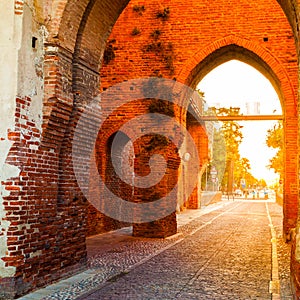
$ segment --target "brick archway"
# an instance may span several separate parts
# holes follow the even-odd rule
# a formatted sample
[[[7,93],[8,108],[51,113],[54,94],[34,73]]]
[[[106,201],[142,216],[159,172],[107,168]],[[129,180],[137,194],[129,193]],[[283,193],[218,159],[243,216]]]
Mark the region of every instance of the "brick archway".
[[[39,36],[44,43],[42,48],[43,81],[44,103],[32,101],[31,93],[22,88],[23,83],[20,76],[11,76],[13,82],[10,95],[16,95],[16,85],[20,90],[21,97],[6,99],[13,109],[7,113],[5,104],[2,109],[3,116],[8,114],[13,121],[2,132],[1,140],[10,145],[5,151],[6,164],[22,170],[21,174],[8,179],[3,184],[6,196],[0,199],[5,215],[6,231],[2,240],[7,248],[1,255],[3,271],[10,271],[6,277],[0,280],[1,292],[10,297],[15,297],[35,288],[56,280],[84,268],[86,263],[85,234],[85,222],[86,212],[84,200],[79,195],[74,178],[71,176],[70,149],[70,137],[82,104],[98,92],[100,67],[106,40],[114,25],[129,1],[125,0],[112,1],[108,0],[43,0],[39,6],[32,3],[26,3],[27,13],[23,15],[22,1],[15,1],[15,10],[13,1],[9,2],[10,10],[5,11],[9,20],[10,32],[21,38],[20,31],[28,32],[25,41],[8,39],[1,52],[1,59],[10,58],[12,70],[21,72],[23,76],[32,75],[24,66],[22,54],[28,50],[28,38],[32,37],[32,32],[24,27],[34,23],[38,28],[35,32],[42,27],[46,28],[45,37]],[[293,38],[298,41],[298,16],[296,0],[274,0],[271,4],[275,6],[284,28],[290,35],[289,44]],[[43,128],[36,128],[29,118],[32,102],[43,111]],[[284,70],[289,70],[288,63],[282,68],[273,70],[280,83],[283,96],[285,100],[289,90],[289,83],[284,78]],[[293,114],[295,105],[290,102],[286,109],[293,118],[287,124],[287,131],[294,136],[296,118]],[[25,138],[20,132],[24,121],[28,121],[28,131]],[[179,62],[180,67],[191,59],[188,52]],[[289,159],[290,165],[297,165],[297,158],[292,155]],[[294,203],[294,194],[288,193],[287,203]],[[195,39],[193,47],[202,47],[207,41],[199,43]],[[161,5],[170,5],[175,1],[160,1]],[[298,188],[296,184],[285,187],[294,191]],[[6,65],[3,72],[3,78],[7,77],[7,69]],[[272,63],[262,56],[263,60],[271,67]],[[21,204],[16,199],[24,203],[22,210],[16,207]],[[292,31],[283,18],[288,18]],[[16,234],[16,226],[23,230]],[[280,59],[288,61],[289,57],[280,57]],[[255,49],[242,46],[256,53]],[[188,8],[197,2],[189,2]],[[17,25],[24,21],[22,29]],[[4,200],[15,204],[3,204]],[[207,6],[215,3],[209,0]],[[288,226],[293,226],[294,218]],[[18,19],[12,22],[16,14]],[[182,77],[182,82],[186,82],[186,78]],[[294,144],[295,138],[289,141]],[[178,15],[186,11],[178,11]],[[35,73],[34,78],[40,80]],[[118,75],[122,80],[125,76]],[[293,69],[296,63],[292,61]],[[180,5],[186,2],[179,1]],[[280,10],[281,6],[285,16]],[[189,20],[189,15],[184,20]]]
[[[291,230],[296,227],[298,211],[297,180],[297,165],[294,163],[297,159],[296,155],[297,151],[297,139],[295,135],[298,127],[297,122],[297,97],[290,79],[284,69],[275,57],[264,48],[254,42],[231,35],[220,40],[214,42],[195,54],[185,65],[178,76],[179,80],[185,80],[185,84],[189,85],[195,88],[198,82],[213,69],[219,65],[232,59],[236,59],[253,66],[259,71],[269,80],[276,91],[281,102],[284,117],[285,139],[285,169],[284,192],[284,201],[283,205],[284,211],[284,220],[283,227],[286,240],[291,240]]]
[[[64,48],[71,50],[75,48],[76,38],[83,15],[86,9],[89,4],[97,2],[97,0],[59,0],[53,1],[50,5],[48,0],[42,0],[39,10],[43,11],[42,15],[44,19],[48,20],[47,24],[49,32],[49,42],[59,44]],[[298,26],[298,17],[297,12],[298,6],[297,0],[276,0],[284,12],[289,22],[294,34],[295,39],[299,40],[297,35],[299,31]],[[113,15],[112,11],[116,8],[118,12],[117,18],[129,2],[129,0],[120,0],[115,2],[111,10],[110,15]]]
[[[73,199],[78,197],[79,192],[71,188],[76,184],[71,180],[72,168],[70,163],[69,142],[74,124],[76,124],[76,112],[80,111],[83,104],[97,94],[99,86],[101,60],[104,50],[104,43],[123,8],[125,7],[128,1],[117,1],[107,16],[104,15],[110,5],[109,1],[94,1],[71,1],[67,3],[58,26],[54,26],[49,39],[48,53],[54,57],[49,61],[50,65],[49,70],[55,65],[59,71],[53,76],[46,87],[46,95],[51,96],[45,98],[45,106],[50,108],[45,115],[45,134],[59,129],[61,149],[60,156],[60,173],[58,199],[63,202],[62,208],[67,216],[69,211],[63,208],[65,204],[72,203],[76,207]],[[233,34],[217,40],[210,44],[197,54],[182,58],[180,67],[185,66],[180,73],[174,73],[178,81],[193,85],[192,78],[199,76],[195,67],[213,52],[229,45],[237,45],[262,58],[258,63],[253,58],[252,62],[257,69],[264,61],[264,75],[270,80],[282,99],[296,99],[285,70],[287,63],[283,68],[267,49],[249,39],[244,39]],[[120,69],[118,65],[115,76],[119,80],[136,76],[136,74],[119,74]],[[287,106],[295,121],[294,101],[292,105]],[[109,80],[110,76],[103,78],[106,87],[115,82]],[[122,15],[116,24],[123,30],[126,23],[122,25]],[[59,46],[55,53],[51,47],[53,43]],[[294,215],[291,221],[290,228],[294,227],[295,221]],[[138,75],[149,76],[147,70]],[[101,70],[106,77],[107,68]],[[294,203],[294,194],[289,203]],[[95,45],[91,45],[93,40],[97,40]],[[131,43],[127,43],[121,47],[126,47]],[[55,101],[48,101],[48,99],[55,99]],[[62,122],[65,127],[59,126]],[[97,36],[101,34],[101,40]],[[54,80],[55,90],[52,84]],[[94,29],[97,28],[98,35]],[[194,68],[195,73],[191,73]],[[61,117],[60,121],[57,116]],[[123,21],[126,22],[126,17]]]
[[[30,80],[42,82],[44,97],[28,95],[22,89],[26,84],[17,75],[12,92],[15,96],[17,85],[21,86],[17,99],[9,99],[15,108],[11,116],[14,123],[6,128],[10,134],[4,138],[12,145],[5,152],[7,163],[13,166],[20,174],[6,180],[8,185],[15,185],[14,190],[8,190],[3,199],[0,195],[0,201],[7,218],[7,231],[0,242],[8,251],[1,251],[1,268],[5,277],[0,279],[0,298],[14,298],[36,288],[86,268],[85,224],[87,213],[85,199],[81,197],[71,172],[69,139],[76,123],[76,113],[80,104],[99,89],[99,70],[106,40],[116,20],[128,2],[120,0],[114,1],[50,1],[46,0],[38,5],[26,3],[26,13],[23,14],[23,2],[16,2],[16,10],[11,9],[14,5],[12,0],[7,3],[9,24],[13,26],[8,31],[12,37],[15,33],[18,39],[10,39],[10,46],[14,45],[14,51],[9,47],[4,47],[6,52],[1,52],[1,59],[12,56],[16,61],[12,69],[16,75],[19,69],[25,78],[28,73]],[[25,52],[28,65],[36,58],[43,65],[38,74],[33,75],[25,68],[22,56]],[[42,125],[38,128],[31,117],[33,105],[41,110]],[[36,33],[39,49],[30,48],[27,42]],[[15,199],[19,199],[24,204],[15,215],[15,208],[9,204]],[[25,138],[20,132],[25,119],[29,123],[27,127],[28,134]],[[20,239],[15,238],[15,225],[26,229],[20,233]],[[94,53],[90,51],[89,46],[93,39],[98,41]],[[29,24],[34,24],[41,31],[33,33]],[[88,94],[82,93],[81,87],[89,85]],[[8,113],[4,109],[3,116]],[[22,32],[28,34],[22,37]],[[9,64],[14,60],[8,59]],[[94,57],[89,61],[88,57]],[[20,205],[18,201],[15,206]],[[20,247],[20,252],[16,251]]]
[[[276,91],[284,108],[286,100],[283,102],[283,98],[290,100],[295,107],[296,101],[295,90],[285,70],[281,64],[268,50],[257,43],[234,35],[229,35],[208,45],[192,56],[179,73],[178,80],[195,88],[197,83],[208,73],[217,66],[231,59],[235,59],[242,60],[256,68],[259,71],[269,80]],[[294,115],[296,115],[296,106],[293,111]]]

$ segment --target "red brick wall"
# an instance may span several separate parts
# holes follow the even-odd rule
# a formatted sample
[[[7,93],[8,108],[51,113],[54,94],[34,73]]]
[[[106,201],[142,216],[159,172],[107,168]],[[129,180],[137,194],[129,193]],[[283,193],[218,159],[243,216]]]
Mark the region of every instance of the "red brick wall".
[[[144,114],[155,113],[161,113],[159,101],[147,99],[136,100],[118,107],[114,107],[114,103],[110,103],[111,107],[103,107],[105,110],[112,109],[112,113],[102,126],[99,132],[96,147],[96,154],[99,173],[105,181],[107,187],[115,193],[119,197],[126,201],[130,201],[135,203],[144,202],[150,202],[161,198],[168,194],[171,189],[176,185],[176,181],[179,163],[178,148],[177,150],[167,138],[161,146],[159,142],[154,140],[159,137],[152,135],[147,135],[132,141],[134,150],[133,157],[133,161],[134,171],[137,176],[145,176],[152,172],[149,167],[149,160],[153,154],[159,154],[163,156],[167,163],[167,167],[166,174],[158,184],[148,188],[143,188],[133,187],[121,181],[113,168],[110,155],[112,138],[122,126],[131,120]],[[176,232],[176,216],[172,214],[168,223],[165,219],[160,222],[154,222],[150,224],[134,225],[134,235],[137,236],[165,237]],[[173,124],[166,122],[162,125],[166,130],[170,125],[169,132],[170,136],[176,137],[176,133],[173,128]],[[130,130],[131,135],[135,138],[143,128],[133,126]],[[176,208],[176,198],[174,198],[174,211]],[[100,197],[106,197],[104,193],[100,193]],[[98,195],[97,193],[92,191],[92,195]],[[162,210],[163,206],[156,209]],[[152,109],[158,109],[158,111],[152,111]],[[149,213],[155,214],[155,210]]]
[[[284,2],[283,7],[289,19],[290,23],[278,3],[272,0],[262,2],[252,1],[180,1],[172,1],[144,3],[144,10],[139,1],[131,1],[117,22],[108,41],[108,47],[113,50],[113,58],[108,63],[104,63],[101,70],[101,81],[103,89],[123,80],[131,78],[153,76],[161,76],[175,79],[194,87],[213,68],[230,59],[238,59],[255,67],[270,80],[282,101],[283,113],[285,117],[285,140],[286,152],[285,161],[284,204],[284,219],[283,226],[285,238],[289,241],[291,230],[296,226],[298,213],[298,160],[297,156],[298,150],[297,142],[298,138],[297,104],[298,76],[297,53],[293,31],[289,24],[295,25],[291,5]],[[298,282],[299,268],[293,253],[293,266],[292,271],[295,277],[295,282]],[[165,9],[169,17],[164,20],[156,15]],[[191,195],[191,203],[195,202],[195,194]],[[295,289],[299,289],[298,283]]]
[[[9,154],[7,162],[20,168],[20,176],[3,183],[9,193],[4,202],[7,218],[11,223],[8,233],[8,253],[4,260],[7,266],[16,266],[15,278],[4,278],[0,280],[1,291],[14,296],[43,285],[84,267],[86,262],[85,244],[87,204],[78,187],[73,172],[71,158],[71,140],[81,109],[99,90],[99,67],[104,48],[104,43],[115,21],[128,1],[111,1],[63,0],[45,4],[45,23],[49,30],[45,51],[44,65],[45,95],[44,99],[43,132],[39,131],[28,117],[27,107],[32,104],[29,97],[17,98],[16,125],[14,131],[9,133],[9,138],[15,142]],[[260,67],[262,61],[267,63],[265,70],[282,94],[287,125],[288,167],[286,182],[285,227],[286,233],[295,226],[297,211],[297,182],[295,169],[297,150],[297,120],[295,106],[297,99],[297,60],[292,31],[277,1],[192,1],[167,0],[142,2],[132,1],[119,19],[109,40],[115,56],[100,72],[103,89],[129,78],[156,76],[172,78],[192,86],[215,66],[213,62],[204,64],[203,69],[196,68],[212,53],[216,53],[213,61],[217,60],[217,50],[232,44],[240,46],[233,55],[243,54],[245,48],[250,51],[242,57],[245,62],[258,62],[248,53],[253,53],[262,60],[255,66]],[[281,1],[292,23],[294,14],[287,1]],[[170,14],[166,20],[156,15],[162,13],[168,6]],[[133,11],[134,5],[145,5],[145,11]],[[147,228],[137,227],[135,232],[151,231],[151,226]],[[170,226],[174,231],[176,224],[171,215]],[[165,220],[157,225],[163,228],[168,226]]]
[[[284,233],[288,240],[290,230],[296,226],[298,205],[297,180],[297,113],[296,109],[298,81],[297,55],[293,33],[289,23],[280,6],[275,0],[269,0],[264,2],[250,1],[229,2],[225,1],[182,1],[176,0],[163,2],[154,1],[147,3],[142,3],[138,1],[131,1],[118,20],[108,40],[106,58],[113,58],[103,63],[101,71],[101,85],[104,89],[118,82],[132,78],[159,76],[176,79],[193,87],[211,70],[218,65],[230,59],[239,59],[254,66],[269,79],[278,93],[281,100],[285,117],[286,150],[286,162],[284,220]],[[165,11],[166,18],[158,17]]]
[[[85,267],[86,262],[85,241],[86,204],[78,198],[67,205],[61,205],[58,201],[58,194],[59,162],[57,152],[40,144],[41,133],[30,119],[27,113],[32,103],[30,98],[16,98],[15,131],[9,133],[9,137],[14,142],[6,162],[16,166],[20,169],[20,176],[3,183],[10,194],[4,198],[4,209],[7,213],[5,218],[10,224],[8,231],[8,251],[6,257],[2,258],[8,266],[16,267],[16,273],[14,278],[0,280],[2,292],[7,290],[8,280],[11,288],[10,292],[11,296],[19,295],[35,287],[42,286],[57,279],[63,274],[76,271]],[[10,298],[6,294],[3,298]]]
[[[187,122],[187,126],[190,133],[194,141],[198,151],[199,157],[199,163],[200,163],[199,167],[198,182],[189,198],[188,198],[187,202],[185,206],[190,209],[197,209],[201,207],[201,180],[205,165],[209,161],[208,152],[208,139],[207,134],[205,128],[205,124],[199,124],[199,121],[188,118]],[[190,180],[193,176],[194,177],[198,175],[188,170],[187,176],[186,180]]]
[[[291,260],[290,264],[291,268],[291,280],[292,292],[295,298],[293,299],[299,299],[300,295],[300,264],[297,258],[295,257],[300,256],[296,254],[296,245],[300,242],[298,241],[297,240],[295,234],[292,238],[291,249]]]

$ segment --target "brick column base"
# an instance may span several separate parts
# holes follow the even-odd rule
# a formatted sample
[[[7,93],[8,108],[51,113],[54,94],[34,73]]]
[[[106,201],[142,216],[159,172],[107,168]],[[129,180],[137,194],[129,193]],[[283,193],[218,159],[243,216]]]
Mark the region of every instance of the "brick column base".
[[[173,235],[177,233],[177,225],[176,214],[175,212],[159,220],[147,223],[135,224],[133,226],[133,236],[137,237],[158,238],[165,238],[169,236]]]
[[[188,200],[186,206],[189,209],[197,209],[201,208],[200,196],[199,198],[198,193],[198,186],[196,186],[193,191]]]
[[[292,290],[294,297],[294,299],[300,299],[300,265],[299,261],[296,260],[296,237],[293,233],[293,235],[291,243],[292,247],[291,248],[291,282]]]

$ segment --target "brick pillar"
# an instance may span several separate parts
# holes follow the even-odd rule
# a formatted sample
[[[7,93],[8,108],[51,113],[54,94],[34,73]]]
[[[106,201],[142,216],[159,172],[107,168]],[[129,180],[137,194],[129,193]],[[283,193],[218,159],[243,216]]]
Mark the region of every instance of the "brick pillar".
[[[149,135],[143,137],[135,147],[135,153],[136,157],[135,164],[135,170],[137,175],[144,176],[150,173],[149,171],[153,172],[153,170],[149,170],[148,160],[155,154],[159,154],[163,156],[166,162],[166,171],[161,181],[154,186],[149,188],[140,189],[136,189],[135,194],[138,202],[153,202],[154,204],[153,208],[148,214],[155,216],[167,207],[168,209],[172,208],[171,213],[164,217],[154,220],[150,222],[135,224],[133,226],[133,236],[152,237],[163,238],[175,234],[177,231],[176,211],[177,199],[177,192],[178,170],[180,163],[180,158],[176,146],[167,138],[154,135]],[[161,205],[165,207],[159,206],[162,204],[155,205],[156,201],[172,193],[173,196]],[[170,124],[160,124],[166,128]],[[170,128],[170,133],[173,131]]]
[[[188,199],[186,206],[189,209],[199,209],[201,206],[200,196],[198,190],[199,189],[198,184],[194,189],[192,193]]]
[[[189,153],[192,155],[198,155],[199,161],[199,173],[195,174],[189,170],[185,170],[185,176],[187,181],[191,181],[190,177],[194,177],[197,176],[197,183],[191,194],[187,200],[186,207],[190,209],[199,209],[201,206],[201,181],[202,175],[205,169],[204,167],[208,159],[208,137],[206,132],[205,125],[200,123],[190,114],[188,114],[187,121],[187,126],[188,130],[191,135],[196,147],[198,153]],[[191,151],[187,148],[187,152]]]
[[[297,173],[298,175],[297,167],[298,163],[297,162],[298,157],[297,144],[297,137],[296,139],[297,131],[294,129],[297,128],[297,117],[292,117],[291,115],[293,111],[286,111],[286,116],[288,113],[289,118],[285,120],[285,173],[284,179],[283,204],[283,212],[284,216],[283,223],[283,231],[285,239],[288,241],[291,239],[291,230],[295,228],[297,223],[298,209],[298,192]]]
[[[291,269],[291,285],[293,294],[296,300],[300,298],[300,264],[299,241],[300,243],[299,237],[299,233],[297,234],[293,231],[291,245],[291,265],[290,263]]]
[[[147,223],[135,224],[133,226],[133,236],[139,237],[158,238],[164,238],[173,235],[177,233],[177,227],[176,214],[174,211],[173,213],[161,219],[151,222]]]

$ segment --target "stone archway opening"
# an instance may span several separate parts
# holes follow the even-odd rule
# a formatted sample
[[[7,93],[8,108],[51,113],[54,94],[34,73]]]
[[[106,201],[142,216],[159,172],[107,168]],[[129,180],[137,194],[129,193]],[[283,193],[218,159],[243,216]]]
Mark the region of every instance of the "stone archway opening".
[[[290,102],[293,101],[293,91],[285,92],[290,88],[288,80],[285,80],[285,71],[276,65],[276,60],[267,51],[264,53],[258,53],[257,48],[255,43],[248,43],[248,40],[233,35],[217,41],[214,43],[212,49],[208,48],[205,54],[200,57],[196,57],[196,61],[201,63],[189,73],[190,77],[187,79],[185,74],[176,74],[178,81],[185,82],[190,86],[195,87],[194,79],[204,75],[205,70],[208,71],[214,64],[219,63],[226,57],[225,62],[232,54],[232,57],[240,57],[242,60],[246,56],[253,66],[262,71],[271,82],[280,95],[280,99],[285,103],[285,95],[290,94]],[[82,28],[78,40],[76,61],[74,61],[73,76],[74,81],[73,86],[75,94],[75,100],[76,104],[84,103],[99,87],[99,79],[103,73],[104,89],[115,83],[136,76],[134,70],[131,74],[126,74],[126,67],[120,69],[117,64],[116,76],[113,71],[109,70],[110,66],[105,66],[100,76],[94,58],[100,53],[105,51],[99,45],[98,50],[93,48],[89,42],[88,35],[88,28],[93,28],[92,23],[92,16],[87,13],[85,19],[82,23]],[[286,234],[288,238],[289,230],[294,227],[296,219],[294,215],[295,197],[293,193],[288,192],[289,201],[287,207],[288,215],[287,213],[286,224],[287,229]],[[148,71],[151,68],[142,68],[141,72],[138,76],[149,76]],[[211,51],[215,51],[215,57],[219,56],[220,60],[214,59],[210,62],[211,57],[207,54]],[[90,50],[93,54],[93,65],[88,60],[88,54]],[[112,47],[116,47],[113,43],[114,37],[108,38],[108,43],[112,43]],[[295,121],[290,119],[291,127],[294,128],[295,124],[291,123]],[[289,174],[296,174],[292,170]],[[127,34],[131,36],[130,29]],[[146,232],[142,227],[141,232]],[[263,56],[265,60],[258,58]],[[116,42],[120,43],[119,37]],[[280,88],[285,89],[284,93]],[[127,57],[125,61],[130,61]],[[179,63],[179,69],[182,67]],[[87,89],[86,86],[92,87]],[[292,183],[295,184],[294,178]],[[278,74],[282,74],[281,78]],[[289,189],[293,186],[289,185]]]
[[[119,178],[125,178],[129,181],[133,181],[134,179],[131,167],[132,167],[134,160],[134,154],[132,150],[132,144],[130,139],[126,134],[121,131],[117,131],[110,135],[104,144],[100,143],[96,146],[96,159],[97,167],[96,174],[99,174],[108,189],[116,195],[129,201],[133,198],[134,191],[132,186],[126,184]],[[112,218],[104,213],[110,211],[110,207],[105,203],[101,204],[103,190],[100,193],[96,193],[99,198],[98,200],[94,200],[88,204],[86,222],[87,222],[86,229],[87,229],[86,234],[87,237],[112,230],[116,230],[120,228],[129,226],[132,224],[120,221],[121,217],[117,219]],[[118,142],[113,146],[114,138],[118,135]],[[91,178],[91,188],[93,191],[93,185],[97,185],[97,182],[93,182]],[[116,173],[116,168],[124,173],[121,174]],[[126,153],[126,158],[124,157],[124,153]]]
[[[291,158],[297,150],[297,142],[291,133],[290,128],[297,130],[296,109],[293,93],[293,89],[283,82],[290,79],[279,78],[280,74],[277,70],[272,59],[262,59],[263,56],[259,55],[251,50],[239,45],[236,43],[231,43],[222,47],[218,47],[211,54],[201,58],[201,52],[199,56],[201,62],[190,70],[190,74],[187,80],[188,84],[195,88],[200,81],[212,70],[226,62],[234,59],[245,63],[253,67],[265,77],[269,81],[276,92],[281,103],[284,128],[285,146],[285,153],[284,162],[285,168],[283,184],[283,215],[284,213],[283,229],[286,241],[291,239],[291,230],[296,227],[297,215],[297,197],[296,192],[297,188],[297,164],[291,162]]]
[[[96,20],[95,17],[98,11],[102,10],[97,1],[91,1],[88,5],[86,2],[86,9],[82,16],[81,22],[77,24],[74,24],[78,30],[77,38],[72,40],[74,48],[73,71],[73,80],[72,87],[75,94],[75,99],[76,105],[80,106],[82,102],[84,102],[97,92],[99,85],[99,73],[98,69],[99,65],[99,60],[104,52],[104,47],[103,38],[101,41],[97,40],[98,44],[94,48],[91,44],[92,36],[88,36],[91,34],[96,38],[95,28],[100,19]],[[215,51],[215,55],[224,58],[224,50],[229,57],[231,52],[238,56],[243,56],[244,41],[239,43],[240,39],[233,36],[227,36],[225,43],[226,47],[220,47]],[[272,70],[273,66],[262,61],[257,61],[257,57],[253,55],[252,63],[259,69],[259,68],[263,69],[276,89],[278,89],[278,93],[281,93],[278,87],[281,86],[280,80]],[[105,26],[101,27],[105,32],[104,27],[108,28],[109,28],[109,21],[115,22],[118,16],[118,13],[128,4],[124,2],[120,1],[113,8],[112,20],[105,20]],[[202,59],[198,69],[205,70],[205,64],[210,65],[210,62]],[[187,82],[190,86],[194,86],[193,80],[188,79],[178,76],[179,80]],[[236,42],[242,48],[238,51],[229,48],[235,48],[236,44],[229,45],[231,41]],[[280,3],[286,12],[290,7],[284,3]],[[293,227],[293,220],[288,220],[287,223],[289,228]],[[108,31],[102,36],[105,36],[104,41],[108,36]],[[62,28],[66,28],[66,23],[62,22]],[[198,77],[195,74],[191,73],[190,77]],[[292,13],[288,14],[290,22]],[[249,58],[251,55],[250,50],[247,54]],[[67,48],[71,48],[73,45],[67,45]],[[217,42],[222,45],[222,40]],[[283,85],[288,85],[285,81]],[[90,87],[87,90],[86,85]],[[197,73],[197,70],[192,70]],[[93,59],[86,59],[90,57]]]
[[[267,135],[269,131],[283,123],[282,110],[278,95],[268,79],[257,70],[249,65],[238,60],[229,60],[210,71],[197,86],[204,94],[205,103],[208,114],[212,110],[219,114],[218,124],[224,131],[216,129],[213,141],[211,160],[206,176],[207,186],[210,191],[215,185],[211,182],[216,180],[214,174],[210,174],[210,167],[220,169],[217,173],[218,182],[224,192],[230,193],[230,197],[253,199],[263,199],[263,191],[268,191],[267,186],[276,188],[280,197],[282,193],[283,171],[276,174],[267,167],[272,159],[277,153],[280,148],[272,149],[266,145]],[[235,137],[236,131],[242,135],[242,139],[237,145],[236,153],[226,152],[234,150],[228,144],[230,138]],[[281,155],[284,151],[282,142],[277,168],[278,173],[284,168],[284,161]],[[233,160],[231,173],[229,166],[229,160]],[[284,131],[279,140],[284,141]],[[227,141],[219,139],[227,135]],[[225,148],[223,153],[221,150],[223,143]],[[222,177],[225,168],[226,177]],[[251,195],[255,189],[255,196]],[[233,178],[228,178],[230,173]],[[275,197],[273,191],[271,197]],[[228,133],[232,130],[229,138]],[[235,138],[230,141],[234,142]]]

